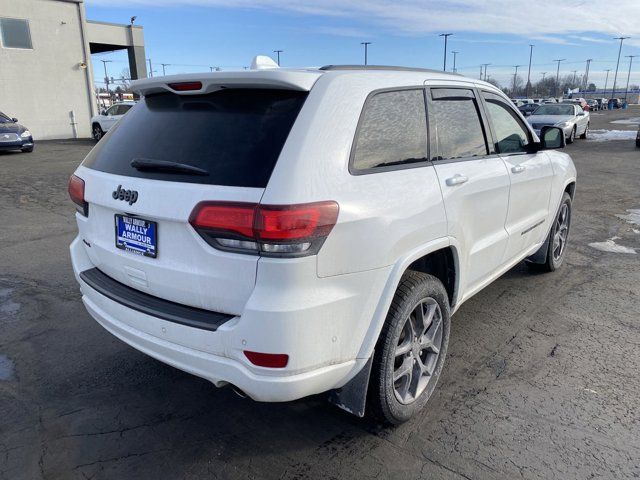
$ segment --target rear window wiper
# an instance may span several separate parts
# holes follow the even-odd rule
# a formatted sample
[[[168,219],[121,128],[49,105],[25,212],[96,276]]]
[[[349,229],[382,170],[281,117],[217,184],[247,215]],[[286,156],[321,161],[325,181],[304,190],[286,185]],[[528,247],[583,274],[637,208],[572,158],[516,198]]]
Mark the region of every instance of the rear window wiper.
[[[208,176],[209,172],[196,166],[177,162],[153,159],[141,158],[135,158],[130,162],[130,166],[141,171],[152,171],[176,173],[181,173],[199,175]]]

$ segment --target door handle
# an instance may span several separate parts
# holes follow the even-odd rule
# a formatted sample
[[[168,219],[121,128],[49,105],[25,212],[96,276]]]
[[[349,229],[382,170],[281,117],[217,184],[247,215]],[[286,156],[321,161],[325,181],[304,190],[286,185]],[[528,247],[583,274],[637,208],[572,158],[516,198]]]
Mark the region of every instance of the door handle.
[[[469,180],[466,176],[459,174],[457,174],[452,177],[446,179],[446,184],[449,186],[454,186],[463,184]]]
[[[525,171],[526,167],[522,165],[516,165],[511,168],[512,173],[516,174]]]

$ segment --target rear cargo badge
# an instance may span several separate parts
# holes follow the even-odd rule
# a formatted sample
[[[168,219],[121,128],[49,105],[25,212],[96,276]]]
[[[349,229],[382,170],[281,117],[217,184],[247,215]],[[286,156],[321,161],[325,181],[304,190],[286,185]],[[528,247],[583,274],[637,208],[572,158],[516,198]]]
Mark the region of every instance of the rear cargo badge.
[[[138,192],[134,190],[128,190],[122,189],[122,185],[118,185],[117,189],[112,193],[113,199],[127,201],[131,205],[137,201],[138,197]]]

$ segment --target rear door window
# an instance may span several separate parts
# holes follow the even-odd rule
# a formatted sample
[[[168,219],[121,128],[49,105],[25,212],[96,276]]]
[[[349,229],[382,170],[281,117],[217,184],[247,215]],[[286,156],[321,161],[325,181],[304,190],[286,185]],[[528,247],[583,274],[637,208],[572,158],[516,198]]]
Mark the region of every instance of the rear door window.
[[[368,99],[363,110],[355,140],[352,163],[352,170],[361,172],[377,168],[397,166],[426,161],[427,133],[424,94],[422,89],[412,89],[377,93]]]
[[[207,95],[178,95],[171,93],[162,93],[148,96],[138,103],[111,129],[109,137],[98,143],[83,162],[86,167],[112,174],[169,181],[220,185],[265,188],[290,131],[307,96],[307,92],[270,89],[224,89]],[[176,162],[204,170],[206,174],[181,173],[139,170],[130,165],[135,159],[147,161]]]
[[[430,130],[431,154],[431,160],[445,160],[484,156],[488,154],[488,150],[483,126],[481,121],[477,102],[473,90],[465,89],[434,88],[430,90],[431,98],[428,109]]]

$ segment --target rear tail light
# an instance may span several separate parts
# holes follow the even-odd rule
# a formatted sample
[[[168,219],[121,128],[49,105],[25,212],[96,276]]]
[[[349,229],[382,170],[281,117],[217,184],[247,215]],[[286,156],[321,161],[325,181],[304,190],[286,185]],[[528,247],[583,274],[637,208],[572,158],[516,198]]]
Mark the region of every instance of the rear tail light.
[[[85,216],[88,216],[88,204],[84,198],[85,183],[83,179],[75,175],[71,175],[68,185],[68,192],[71,199],[74,203],[78,212]]]
[[[202,89],[202,83],[199,81],[195,81],[191,82],[187,82],[171,83],[167,85],[175,91],[193,91]]]
[[[244,351],[245,356],[248,358],[251,363],[257,366],[265,367],[270,368],[284,368],[288,363],[289,356],[286,354],[276,354],[264,353],[248,351]]]
[[[336,223],[339,210],[338,204],[333,201],[321,202],[297,205],[275,206],[246,203],[216,202],[202,202],[196,206],[190,217],[190,223],[209,244],[222,250],[239,251],[267,256],[290,257],[312,255],[317,253]]]

